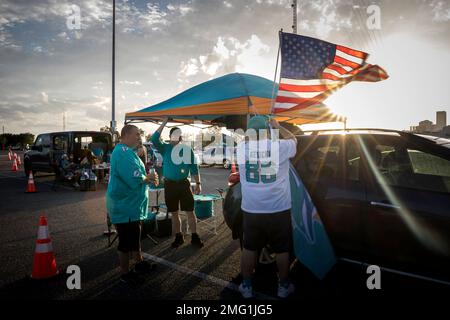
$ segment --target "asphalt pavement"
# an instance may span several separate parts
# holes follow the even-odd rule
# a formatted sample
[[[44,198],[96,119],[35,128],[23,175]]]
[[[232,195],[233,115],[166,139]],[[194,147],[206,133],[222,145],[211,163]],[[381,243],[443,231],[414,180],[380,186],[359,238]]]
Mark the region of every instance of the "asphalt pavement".
[[[155,244],[148,238],[142,244],[145,258],[154,261],[157,265],[156,270],[148,276],[142,285],[131,287],[120,283],[116,244],[108,248],[108,238],[103,233],[106,229],[105,185],[100,185],[97,191],[81,192],[68,185],[59,185],[54,189],[54,175],[39,173],[34,177],[38,193],[26,194],[27,181],[22,166],[18,172],[11,172],[11,162],[7,160],[6,152],[0,150],[0,299],[55,299],[60,300],[83,299],[192,299],[196,300],[241,299],[236,289],[239,279],[239,269],[240,249],[239,242],[231,239],[231,232],[223,221],[221,201],[215,202],[215,212],[217,219],[217,234],[212,233],[206,226],[199,228],[199,234],[206,244],[203,249],[195,249],[187,242],[176,250],[170,247],[173,238],[155,238],[159,243]],[[366,284],[367,277],[366,266],[340,263],[330,273],[324,281],[319,281],[299,263],[294,263],[291,274],[298,291],[289,299],[316,299],[357,296],[376,296],[395,295],[404,293],[423,294],[435,291],[436,287],[425,281],[419,281],[383,273],[382,290],[368,290]],[[55,255],[60,275],[48,281],[30,280],[39,219],[43,213],[47,217]],[[276,299],[276,276],[274,266],[268,265],[261,269],[255,277],[256,298],[262,300]],[[221,168],[201,168],[204,193],[217,193],[215,188],[226,188],[229,171]],[[81,270],[81,289],[69,290],[66,285],[68,265],[78,265]]]

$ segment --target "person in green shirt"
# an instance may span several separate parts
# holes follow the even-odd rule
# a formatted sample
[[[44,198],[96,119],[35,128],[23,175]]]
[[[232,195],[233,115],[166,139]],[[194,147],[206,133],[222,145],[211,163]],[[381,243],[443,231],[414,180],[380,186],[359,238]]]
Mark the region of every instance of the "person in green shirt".
[[[163,158],[164,193],[167,209],[172,215],[172,222],[173,228],[176,232],[175,239],[171,247],[176,248],[184,243],[184,238],[181,232],[181,222],[179,214],[179,210],[186,212],[188,219],[189,228],[192,232],[191,244],[199,248],[204,247],[196,231],[196,218],[194,214],[194,200],[190,185],[188,178],[189,174],[193,177],[196,183],[195,192],[198,195],[201,191],[201,184],[198,166],[196,162],[192,148],[181,143],[181,130],[175,127],[170,130],[170,143],[163,143],[160,138],[163,130],[169,119],[167,117],[156,132],[152,135],[151,140],[155,148],[159,151]]]
[[[133,125],[125,125],[121,132],[121,143],[117,144],[114,149],[111,156],[110,173],[110,178],[106,195],[106,206],[109,216],[117,231],[119,240],[118,248],[121,272],[121,281],[133,284],[140,282],[139,274],[144,274],[149,272],[155,266],[143,260],[140,244],[141,234],[141,222],[147,218],[148,214],[148,184],[153,183],[158,184],[158,178],[156,174],[146,174],[144,165],[134,150],[137,146],[140,138],[140,134],[138,128]],[[132,257],[137,261],[134,270],[130,271],[129,264]]]

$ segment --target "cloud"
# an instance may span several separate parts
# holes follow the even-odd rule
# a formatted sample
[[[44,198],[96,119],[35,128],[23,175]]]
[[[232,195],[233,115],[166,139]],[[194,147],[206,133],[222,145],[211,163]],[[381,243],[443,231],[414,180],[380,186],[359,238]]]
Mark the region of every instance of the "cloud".
[[[278,32],[280,28],[290,33],[292,21],[291,0],[225,0],[230,6],[226,7],[223,0],[161,1],[135,0],[131,1],[116,0],[116,119],[121,122],[126,112],[156,103],[173,96],[189,86],[232,72],[247,72],[273,79],[278,44]],[[35,131],[61,129],[61,110],[66,110],[73,127],[96,129],[109,122],[111,105],[111,45],[111,0],[1,0],[0,8],[0,118],[19,131],[27,125]],[[433,0],[373,0],[381,7],[382,31],[369,31],[365,26],[367,1],[345,0],[315,0],[311,1],[299,1],[299,33],[371,52],[370,62],[379,63],[379,52],[394,50],[396,46],[386,47],[391,35],[406,31],[421,39],[422,43],[448,53],[449,15],[449,2]],[[69,30],[66,25],[67,12],[74,3],[81,9],[81,30]],[[422,79],[434,79],[441,68],[422,75]],[[435,95],[442,97],[449,91],[437,86]],[[381,88],[384,84],[377,84],[369,88]],[[47,94],[47,104],[44,98],[41,93]]]
[[[257,65],[262,56],[269,52],[270,47],[262,42],[257,35],[251,35],[250,39],[246,40],[245,42],[241,42],[237,39],[233,37],[219,37],[211,52],[200,56],[197,58],[191,58],[187,61],[182,61],[180,66],[179,77],[179,82],[185,82],[186,78],[197,75],[200,71],[211,77],[221,74],[229,73],[238,71],[243,72],[249,72],[252,66]]]
[[[42,92],[39,98],[34,98],[28,95],[21,95],[8,98],[8,100],[0,102],[0,121],[7,124],[5,127],[10,132],[20,132],[27,128],[27,130],[35,134],[52,131],[61,130],[62,126],[62,113],[66,112],[67,125],[66,130],[84,130],[87,128],[98,129],[103,125],[108,124],[111,97],[97,96],[75,99],[57,98],[49,99],[48,93]]]
[[[184,16],[194,11],[194,8],[187,4],[180,4],[176,5],[172,4],[168,4],[170,5],[167,5],[167,9],[170,11],[179,13],[182,16]]]
[[[162,81],[164,79],[160,76],[162,75],[156,70],[155,69],[152,73],[153,77],[158,81]],[[147,97],[148,96],[148,92],[146,92]]]
[[[116,22],[118,27],[122,32],[127,33],[133,32],[142,33],[161,30],[163,26],[167,26],[170,23],[166,12],[157,4],[147,3],[144,8],[139,8],[130,2],[126,1],[118,4],[116,10]]]
[[[433,17],[433,21],[438,22],[446,22],[450,20],[450,3],[447,1],[438,1],[434,0],[430,5],[432,8]]]
[[[287,7],[291,7],[292,1],[290,0],[256,0],[256,3],[259,4],[265,4],[271,6],[275,5],[280,6]]]
[[[65,0],[46,0],[27,2],[11,0],[5,0],[0,3],[0,46],[9,46],[17,44],[14,40],[13,30],[16,26],[36,23],[44,25],[50,21],[54,25],[58,28],[58,32],[54,35],[64,40],[75,39],[79,39],[86,34],[89,36],[93,32],[111,27],[112,5],[111,1],[101,0],[81,0],[77,1]],[[128,33],[137,32],[143,33],[151,31],[157,31],[170,24],[168,17],[168,13],[157,4],[149,3],[142,7],[138,7],[129,1],[116,1],[116,24],[118,32]],[[68,18],[72,19],[73,15],[75,14],[74,7],[79,8],[81,26],[79,30],[68,30],[66,23]],[[181,15],[185,15],[193,10],[185,5],[179,5],[173,7],[176,12]]]
[[[134,81],[122,80],[124,81],[119,81],[120,84],[131,85],[136,86],[140,86],[143,84],[139,81]]]
[[[48,103],[48,94],[45,92],[41,92],[41,94],[42,102],[46,104]]]
[[[228,8],[232,8],[233,7],[232,3],[231,3],[227,1],[223,1],[224,6]]]
[[[194,58],[190,58],[187,62],[182,61],[180,66],[181,70],[180,69],[179,75],[183,77],[187,77],[195,75],[199,72],[199,70],[198,63],[199,65],[198,59]]]

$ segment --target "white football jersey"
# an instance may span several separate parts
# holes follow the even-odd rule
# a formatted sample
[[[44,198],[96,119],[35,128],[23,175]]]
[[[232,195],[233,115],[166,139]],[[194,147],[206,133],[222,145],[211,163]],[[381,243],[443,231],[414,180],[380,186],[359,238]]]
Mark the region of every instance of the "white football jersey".
[[[237,149],[237,161],[239,165],[240,182],[242,189],[242,200],[241,209],[250,213],[274,213],[290,209],[291,207],[291,198],[289,178],[289,159],[295,156],[296,152],[296,142],[292,139],[283,139],[272,141],[269,139],[264,139],[257,141],[244,141],[238,144]]]

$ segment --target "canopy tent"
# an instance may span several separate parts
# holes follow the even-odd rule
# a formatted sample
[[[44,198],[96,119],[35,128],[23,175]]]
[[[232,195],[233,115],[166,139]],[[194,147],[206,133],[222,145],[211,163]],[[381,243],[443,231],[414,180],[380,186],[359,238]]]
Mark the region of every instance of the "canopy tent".
[[[267,79],[254,75],[239,73],[232,73],[197,85],[167,100],[135,112],[127,113],[125,117],[125,122],[157,122],[166,117],[171,117],[171,122],[190,123],[196,120],[208,124],[212,124],[232,128],[245,127],[246,117],[243,115],[254,114],[271,114],[272,102],[272,96],[276,95],[278,85]],[[334,114],[323,104],[320,104],[303,109],[275,114],[277,120],[294,124],[307,124],[312,123],[341,121],[345,119]]]

